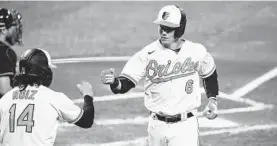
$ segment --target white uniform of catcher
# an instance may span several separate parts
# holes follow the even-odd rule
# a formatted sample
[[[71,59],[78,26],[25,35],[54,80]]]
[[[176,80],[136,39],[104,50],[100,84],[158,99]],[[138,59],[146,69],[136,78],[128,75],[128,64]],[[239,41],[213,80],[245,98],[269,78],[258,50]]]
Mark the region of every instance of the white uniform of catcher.
[[[144,79],[144,90],[145,94],[144,103],[146,107],[151,113],[148,129],[148,142],[150,146],[198,146],[199,142],[198,138],[199,134],[197,115],[197,109],[201,104],[201,95],[200,78],[214,80],[207,84],[216,84],[212,87],[204,88],[213,94],[208,94],[209,102],[207,107],[204,112],[204,115],[211,119],[215,119],[217,106],[216,97],[218,88],[217,83],[216,66],[212,56],[202,44],[197,43],[179,38],[184,32],[184,25],[179,21],[186,21],[183,11],[178,7],[174,5],[169,5],[161,9],[157,19],[154,23],[160,24],[160,30],[161,38],[148,45],[129,59],[118,78],[110,78],[114,71],[110,70],[102,71],[101,76],[103,83],[107,84],[111,84],[111,88],[114,93],[124,93],[128,91],[126,88],[129,83],[126,80],[133,83],[133,87],[142,79]],[[174,38],[172,42],[170,44],[170,38]]]

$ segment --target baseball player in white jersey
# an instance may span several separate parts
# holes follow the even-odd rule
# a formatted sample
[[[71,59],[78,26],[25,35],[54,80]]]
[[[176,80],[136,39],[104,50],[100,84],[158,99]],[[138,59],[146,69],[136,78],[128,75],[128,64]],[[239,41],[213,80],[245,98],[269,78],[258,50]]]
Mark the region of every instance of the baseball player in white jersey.
[[[42,49],[36,48],[25,51],[21,57],[19,63],[20,74],[15,78],[16,82],[16,86],[10,91],[5,94],[0,101],[0,122],[1,120],[0,129],[0,146],[53,146],[55,139],[59,120],[65,121],[76,125],[83,128],[89,128],[93,125],[94,117],[93,92],[90,84],[86,82],[77,85],[81,93],[84,97],[84,105],[82,109],[76,105],[63,93],[54,91],[48,87],[51,85],[53,73],[50,68],[56,66],[51,63],[51,59],[49,53]]]
[[[101,73],[101,79],[104,84],[109,84],[113,93],[126,93],[138,83],[140,79],[144,78],[144,84],[145,98],[144,103],[146,107],[151,113],[148,128],[148,144],[151,146],[199,146],[199,132],[197,116],[198,116],[197,108],[201,105],[201,93],[200,80],[203,79],[204,86],[208,99],[208,104],[202,114],[211,120],[217,117],[217,105],[218,85],[216,67],[213,57],[202,44],[196,43],[182,38],[184,33],[187,19],[184,10],[175,5],[169,5],[164,7],[160,10],[157,19],[153,22],[159,25],[159,30],[160,38],[145,47],[129,59],[119,76],[115,78],[114,69],[103,70]]]

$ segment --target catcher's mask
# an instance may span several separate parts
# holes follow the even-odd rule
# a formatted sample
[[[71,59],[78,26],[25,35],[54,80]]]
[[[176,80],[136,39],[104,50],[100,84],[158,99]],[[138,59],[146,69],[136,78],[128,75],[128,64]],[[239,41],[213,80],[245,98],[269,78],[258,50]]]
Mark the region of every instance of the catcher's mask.
[[[30,49],[24,52],[21,57],[19,62],[19,66],[20,76],[24,76],[33,77],[39,80],[41,84],[47,87],[48,87],[51,85],[53,77],[53,73],[51,69],[52,68],[56,68],[56,66],[51,63],[51,59],[49,53],[46,51],[42,49],[38,48],[33,48],[35,49]]]
[[[11,45],[13,45],[17,44],[21,45],[23,44],[22,41],[23,25],[22,20],[23,22],[22,15],[20,13],[13,9],[0,8],[0,32],[5,29],[7,29],[7,30],[13,26],[15,26],[15,32],[9,36],[6,37],[6,41]]]
[[[158,24],[162,27],[160,28],[166,32],[170,32],[174,30],[175,30],[174,35],[175,38],[179,38],[184,34],[187,21],[187,18],[185,13],[183,9],[176,5],[167,5],[160,10],[157,19],[153,22],[156,24]]]

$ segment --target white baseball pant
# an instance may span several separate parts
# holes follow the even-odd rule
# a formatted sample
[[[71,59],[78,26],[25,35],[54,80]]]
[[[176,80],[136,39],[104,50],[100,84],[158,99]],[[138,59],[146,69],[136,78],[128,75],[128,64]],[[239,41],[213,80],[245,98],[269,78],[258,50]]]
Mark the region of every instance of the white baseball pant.
[[[167,123],[163,121],[158,120],[153,113],[152,113],[149,119],[148,132],[148,145],[151,146],[199,146],[199,129],[198,118],[194,116],[187,119],[188,120],[181,121],[174,123]]]

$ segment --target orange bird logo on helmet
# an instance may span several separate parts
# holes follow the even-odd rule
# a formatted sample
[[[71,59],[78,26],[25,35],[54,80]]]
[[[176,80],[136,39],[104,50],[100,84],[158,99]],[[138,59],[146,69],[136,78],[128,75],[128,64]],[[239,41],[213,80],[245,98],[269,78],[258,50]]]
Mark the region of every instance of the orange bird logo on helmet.
[[[168,19],[169,15],[169,13],[167,12],[163,12],[162,19],[164,20]]]

